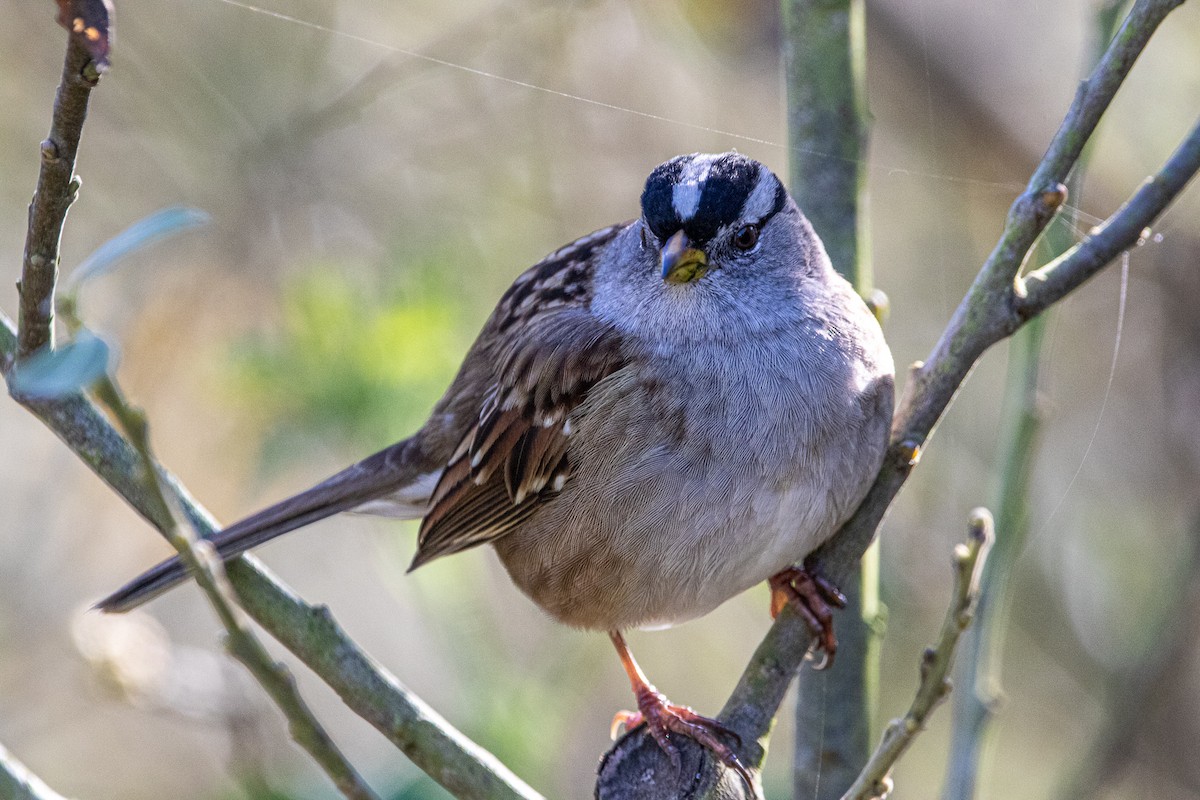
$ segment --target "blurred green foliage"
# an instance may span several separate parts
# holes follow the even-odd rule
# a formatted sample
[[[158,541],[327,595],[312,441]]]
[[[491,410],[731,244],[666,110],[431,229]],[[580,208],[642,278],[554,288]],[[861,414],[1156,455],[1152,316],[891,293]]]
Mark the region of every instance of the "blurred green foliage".
[[[281,303],[281,320],[268,332],[249,335],[234,344],[230,364],[236,397],[264,422],[263,454],[268,466],[282,466],[296,446],[313,440],[346,442],[355,449],[375,448],[416,431],[450,381],[470,341],[464,332],[471,326],[440,273],[449,269],[447,260],[434,258],[407,266],[402,273],[407,279],[379,289],[356,283],[346,266],[322,262],[288,278]]]

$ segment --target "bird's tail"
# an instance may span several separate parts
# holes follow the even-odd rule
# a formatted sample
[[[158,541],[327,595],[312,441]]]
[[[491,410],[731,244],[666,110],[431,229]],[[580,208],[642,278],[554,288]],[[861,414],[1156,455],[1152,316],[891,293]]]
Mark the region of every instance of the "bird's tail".
[[[409,439],[396,444],[353,465],[311,488],[267,508],[214,534],[209,538],[222,560],[228,561],[250,549],[288,532],[337,513],[354,509],[374,501],[386,501],[388,515],[403,518],[417,518],[423,515],[429,492],[413,485],[423,483],[414,464],[415,440]],[[128,611],[174,587],[187,577],[187,569],[177,555],[164,561],[97,603],[95,607],[106,612],[118,613]]]

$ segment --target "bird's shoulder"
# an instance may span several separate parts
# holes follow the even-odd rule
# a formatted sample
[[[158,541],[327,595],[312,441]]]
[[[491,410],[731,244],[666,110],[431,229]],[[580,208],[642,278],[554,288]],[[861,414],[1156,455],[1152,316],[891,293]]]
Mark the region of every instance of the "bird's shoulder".
[[[440,430],[427,432],[439,438],[444,467],[422,526],[414,565],[494,539],[524,521],[539,505],[561,490],[570,476],[570,415],[597,383],[627,365],[629,358],[623,337],[614,326],[591,313],[595,265],[601,253],[628,223],[599,230],[558,249],[518,277],[501,299],[429,424],[443,419]]]

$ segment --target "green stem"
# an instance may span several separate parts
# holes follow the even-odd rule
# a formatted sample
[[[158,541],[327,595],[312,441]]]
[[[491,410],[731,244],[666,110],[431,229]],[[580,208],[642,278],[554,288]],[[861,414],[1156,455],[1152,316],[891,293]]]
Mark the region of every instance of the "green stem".
[[[787,86],[791,192],[823,241],[834,266],[866,297],[872,289],[865,193],[867,125],[865,79],[865,5],[863,0],[783,0],[785,80]],[[836,619],[839,641],[836,666],[828,671],[801,670],[795,715],[796,737],[793,770],[793,793],[796,798],[837,798],[854,779],[868,756],[878,677],[878,577],[876,552],[873,570],[855,569],[843,586],[849,603]]]
[[[966,655],[958,669],[957,683],[963,688],[952,698],[952,729],[942,800],[968,800],[975,797],[984,750],[1000,694],[1002,658],[1011,600],[1009,586],[1016,559],[1023,550],[1028,531],[1028,501],[1041,418],[1039,379],[1042,347],[1048,315],[1042,313],[1014,335],[1010,349],[999,479],[994,493],[998,535],[995,551],[985,569],[976,625],[967,632],[963,646]],[[1110,1],[1096,11],[1091,63],[1098,62],[1117,29],[1126,0]],[[1039,242],[1039,268],[1061,255],[1072,246],[1072,226],[1061,224],[1049,228]],[[1079,207],[1083,178],[1091,148],[1083,149],[1068,182],[1068,194],[1075,206]]]

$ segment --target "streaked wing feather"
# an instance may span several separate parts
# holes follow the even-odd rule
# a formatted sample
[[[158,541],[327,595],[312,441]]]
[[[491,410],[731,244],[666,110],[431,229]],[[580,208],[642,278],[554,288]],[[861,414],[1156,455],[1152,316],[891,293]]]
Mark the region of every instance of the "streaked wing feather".
[[[496,387],[481,410],[478,422],[468,431],[433,495],[430,511],[422,525],[414,568],[436,557],[496,539],[529,517],[541,504],[550,501],[566,480],[570,437],[567,426],[569,415],[594,385],[626,364],[620,334],[581,307],[558,308],[530,320],[509,348],[499,370]]]

